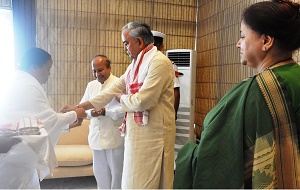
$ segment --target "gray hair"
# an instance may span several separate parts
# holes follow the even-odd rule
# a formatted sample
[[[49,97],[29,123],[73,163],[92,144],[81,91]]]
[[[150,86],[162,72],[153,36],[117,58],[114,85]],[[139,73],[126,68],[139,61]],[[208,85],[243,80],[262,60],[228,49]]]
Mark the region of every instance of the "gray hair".
[[[122,28],[122,31],[126,29],[129,29],[130,31],[130,37],[131,35],[134,39],[135,42],[139,36],[140,37],[141,37],[147,46],[148,45],[155,42],[154,41],[154,38],[149,25],[143,22],[138,21],[134,21],[127,24]]]

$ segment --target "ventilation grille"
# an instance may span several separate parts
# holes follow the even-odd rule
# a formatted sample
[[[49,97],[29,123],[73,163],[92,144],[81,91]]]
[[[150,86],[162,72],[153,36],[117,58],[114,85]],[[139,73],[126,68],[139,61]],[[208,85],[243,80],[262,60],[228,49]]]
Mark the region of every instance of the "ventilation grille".
[[[168,52],[168,58],[172,61],[179,67],[190,67],[190,61],[191,57],[190,56],[190,52]]]

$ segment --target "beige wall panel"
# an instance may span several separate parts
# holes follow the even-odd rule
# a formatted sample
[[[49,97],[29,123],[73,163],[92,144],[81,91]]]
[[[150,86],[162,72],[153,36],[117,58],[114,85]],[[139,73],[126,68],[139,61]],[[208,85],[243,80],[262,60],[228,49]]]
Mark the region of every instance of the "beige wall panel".
[[[197,53],[198,51],[197,60],[197,85],[196,94],[200,96],[196,98],[196,105],[195,112],[202,116],[207,114],[210,109],[213,108],[223,95],[237,83],[253,74],[253,71],[240,65],[239,51],[236,45],[237,41],[239,40],[240,22],[241,15],[243,8],[254,2],[250,0],[234,0],[230,1],[222,0],[198,0],[198,17],[197,34],[198,38],[197,45]],[[198,117],[195,119],[201,119],[194,122],[202,125],[204,117]],[[205,106],[201,108],[202,104],[203,102]],[[199,88],[205,88],[200,90]]]
[[[51,75],[48,83],[44,86],[47,93],[50,97],[50,103],[56,110],[65,104],[77,104],[81,98],[84,92],[86,84],[93,79],[91,72],[90,63],[93,56],[97,54],[105,54],[112,62],[112,71],[114,75],[119,76],[124,73],[131,60],[125,55],[121,38],[121,29],[127,22],[138,20],[145,22],[168,35],[165,41],[165,50],[181,48],[194,49],[195,45],[196,27],[196,0],[190,1],[178,0],[178,1],[126,0],[65,0],[61,1],[55,0],[36,0],[37,16],[37,46],[46,49],[52,55],[54,62],[54,66],[51,70]]]
[[[48,50],[52,55],[54,63],[48,83],[44,86],[50,100],[51,105],[57,110],[65,104],[77,104],[83,95],[86,85],[93,77],[91,73],[90,62],[93,56],[97,54],[106,54],[112,62],[112,71],[114,75],[119,76],[124,73],[131,60],[125,55],[121,38],[121,28],[130,21],[140,20],[150,24],[153,30],[157,30],[166,34],[164,54],[167,49],[194,49],[196,36],[197,40],[196,46],[197,51],[195,123],[201,125],[206,114],[231,87],[243,79],[253,75],[254,71],[240,64],[239,51],[236,47],[236,43],[239,39],[240,22],[242,10],[250,4],[259,0],[156,0],[38,0],[36,4],[37,12],[37,46]],[[295,60],[299,60],[299,50],[294,55]],[[196,8],[198,4],[198,16]],[[196,25],[196,17],[198,22]]]

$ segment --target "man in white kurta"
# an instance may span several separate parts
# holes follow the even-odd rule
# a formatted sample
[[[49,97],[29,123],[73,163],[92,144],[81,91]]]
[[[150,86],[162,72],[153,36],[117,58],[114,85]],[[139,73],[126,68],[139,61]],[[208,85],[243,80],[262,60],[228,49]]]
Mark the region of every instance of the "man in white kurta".
[[[122,123],[124,115],[120,103],[114,98],[110,103],[99,110],[86,110],[87,116],[90,120],[89,133],[88,139],[89,145],[93,151],[93,167],[94,173],[97,183],[98,189],[120,189],[121,185],[123,165],[124,151],[124,138],[120,136],[119,127]],[[96,55],[92,61],[92,70],[96,80],[89,82],[81,102],[85,102],[93,98],[101,92],[107,89],[119,78],[111,74],[111,67],[110,62],[104,55]]]
[[[146,23],[138,22],[131,22],[124,26],[122,30],[122,37],[124,49],[133,60],[124,75],[109,89],[103,92],[96,97],[79,105],[85,109],[89,109],[93,107],[100,109],[114,98],[116,94],[119,94],[122,109],[127,112],[125,134],[125,144],[124,163],[122,181],[122,188],[125,189],[155,189],[162,188],[169,189],[173,188],[174,168],[175,121],[173,79],[174,72],[170,60],[153,45],[153,36],[150,28]],[[128,91],[129,84],[141,85],[139,89],[135,94]],[[141,112],[143,113],[142,124],[138,124],[136,116]],[[137,83],[132,83],[132,74],[137,73]],[[75,106],[65,106],[64,111],[74,110]]]

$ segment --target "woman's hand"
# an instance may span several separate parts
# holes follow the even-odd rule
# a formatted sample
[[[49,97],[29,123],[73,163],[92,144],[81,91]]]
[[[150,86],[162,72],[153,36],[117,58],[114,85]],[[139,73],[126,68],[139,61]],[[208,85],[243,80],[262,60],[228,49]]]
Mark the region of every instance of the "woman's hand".
[[[62,107],[59,111],[63,113],[65,113],[71,111],[72,111],[78,108],[77,106],[66,105]]]

